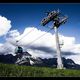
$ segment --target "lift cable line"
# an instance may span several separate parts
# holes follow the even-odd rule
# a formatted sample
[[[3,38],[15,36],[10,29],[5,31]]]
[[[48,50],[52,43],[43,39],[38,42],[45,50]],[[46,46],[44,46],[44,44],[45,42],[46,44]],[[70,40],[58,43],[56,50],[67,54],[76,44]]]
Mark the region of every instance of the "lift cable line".
[[[18,42],[23,39],[23,38],[29,34],[33,31],[35,30],[33,29],[31,30],[23,36],[18,40],[15,42]]]
[[[18,40],[16,40],[16,46],[18,46],[19,41],[23,40],[22,39],[33,31],[35,30],[33,29],[31,30],[23,36]],[[8,35],[4,35],[5,40],[8,38],[6,36]],[[13,45],[15,45],[14,42]]]
[[[17,47],[20,40],[21,42],[22,39],[33,31],[35,30],[33,29],[28,32],[28,33],[23,36],[21,37],[23,38],[21,38],[15,42],[17,42]],[[48,23],[46,28],[51,29],[46,32],[48,32],[53,28],[48,27]],[[38,39],[40,37],[39,35]],[[33,42],[32,40],[31,44]],[[39,25],[40,27],[40,24]],[[43,35],[44,35],[44,34],[43,33]],[[35,38],[35,40],[36,40],[36,39]]]
[[[36,38],[36,39],[26,45],[28,46],[32,44],[36,41],[40,39],[42,37],[46,35],[48,33],[45,33],[40,36]],[[54,28],[52,28],[47,31],[48,32],[49,32]]]
[[[16,40],[17,43],[21,40],[26,36],[32,32],[33,31],[35,30],[33,29],[31,30],[23,36],[18,40]],[[4,38],[7,39],[6,35],[4,35]]]

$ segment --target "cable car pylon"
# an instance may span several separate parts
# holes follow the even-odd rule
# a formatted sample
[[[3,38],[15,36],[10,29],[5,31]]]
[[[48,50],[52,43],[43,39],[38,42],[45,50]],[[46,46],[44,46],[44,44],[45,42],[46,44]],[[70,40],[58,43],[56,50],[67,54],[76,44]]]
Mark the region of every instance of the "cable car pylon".
[[[53,21],[53,28],[55,32],[55,34],[56,46],[57,60],[57,69],[64,69],[64,68],[61,55],[60,45],[59,42],[58,29],[60,26],[60,25],[64,24],[67,20],[68,17],[67,16],[61,17],[58,15],[62,14],[58,11],[60,10],[54,11],[56,10],[52,11],[49,13],[48,14],[46,18],[45,18],[41,21],[41,25],[45,26],[47,24],[51,21]]]

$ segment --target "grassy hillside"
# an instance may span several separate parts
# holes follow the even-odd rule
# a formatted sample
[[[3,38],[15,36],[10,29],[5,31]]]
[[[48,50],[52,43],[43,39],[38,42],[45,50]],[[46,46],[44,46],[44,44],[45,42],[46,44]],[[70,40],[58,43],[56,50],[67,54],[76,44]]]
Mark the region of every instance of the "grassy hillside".
[[[53,76],[58,77],[65,77],[66,76],[75,77],[77,77],[75,76],[80,77],[80,70],[71,70],[67,69],[63,70],[58,70],[53,68],[39,67],[23,66],[20,66],[12,64],[4,64],[0,63],[0,76],[8,77],[6,76],[11,77],[9,76],[18,77],[25,77],[23,76],[30,77],[55,77]]]

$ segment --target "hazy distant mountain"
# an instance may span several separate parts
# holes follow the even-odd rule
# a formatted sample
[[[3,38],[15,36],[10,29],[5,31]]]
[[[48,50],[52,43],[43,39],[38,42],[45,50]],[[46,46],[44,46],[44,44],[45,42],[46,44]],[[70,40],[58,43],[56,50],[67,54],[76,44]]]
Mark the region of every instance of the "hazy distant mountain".
[[[43,59],[39,57],[36,58],[32,57],[28,58],[30,57],[26,57],[26,59],[25,59],[21,61],[20,60],[21,64],[19,65],[24,65],[37,66],[41,66],[52,67],[56,68],[57,66],[57,58],[51,58],[47,59],[45,58]],[[17,60],[17,56],[13,56],[12,54],[9,54],[5,55],[0,55],[0,62],[2,63],[15,64],[16,60]],[[66,59],[63,57],[62,59],[64,67],[68,69],[80,69],[80,65],[79,65],[75,63],[74,62],[74,61],[70,59]],[[29,56],[29,53],[28,54]],[[31,56],[31,55],[30,54],[30,56]]]
[[[16,60],[17,58],[11,54],[6,54],[8,55],[0,55],[0,62],[3,63],[8,63],[13,64]]]

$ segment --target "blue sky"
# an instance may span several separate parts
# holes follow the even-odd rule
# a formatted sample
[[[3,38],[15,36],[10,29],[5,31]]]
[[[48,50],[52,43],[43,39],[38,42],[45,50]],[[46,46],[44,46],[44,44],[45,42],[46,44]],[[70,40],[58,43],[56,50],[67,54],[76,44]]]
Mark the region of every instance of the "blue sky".
[[[46,17],[46,14],[43,12],[50,11],[60,9],[61,13],[65,15],[68,15],[69,19],[68,17],[68,22],[67,22],[59,28],[59,33],[63,34],[65,36],[72,36],[76,38],[76,43],[80,43],[80,38],[79,34],[80,30],[80,4],[74,4],[66,3],[68,4],[64,3],[60,4],[58,3],[54,3],[56,4],[52,3],[51,4],[49,3],[50,4],[46,3],[34,3],[36,4],[32,3],[22,3],[24,4],[18,3],[15,4],[11,3],[9,4],[7,3],[3,4],[0,4],[0,15],[5,17],[10,20],[11,20],[11,24],[12,26],[11,30],[15,29],[20,30],[18,31],[22,33],[26,27],[33,26],[40,28],[42,30],[43,30],[43,26],[40,25],[41,20],[45,17]],[[4,40],[3,36],[1,37],[0,38],[0,42],[3,42]],[[50,26],[53,24],[49,24]],[[46,27],[45,30],[46,32]]]

